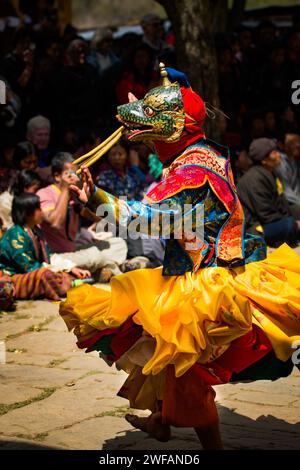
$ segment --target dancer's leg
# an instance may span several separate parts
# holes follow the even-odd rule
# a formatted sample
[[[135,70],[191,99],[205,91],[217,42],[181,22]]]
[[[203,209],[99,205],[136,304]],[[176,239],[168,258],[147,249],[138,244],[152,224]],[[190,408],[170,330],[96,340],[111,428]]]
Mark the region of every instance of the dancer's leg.
[[[199,439],[202,445],[204,450],[222,450],[223,448],[220,432],[219,425],[218,423],[208,427],[202,427],[194,428]]]

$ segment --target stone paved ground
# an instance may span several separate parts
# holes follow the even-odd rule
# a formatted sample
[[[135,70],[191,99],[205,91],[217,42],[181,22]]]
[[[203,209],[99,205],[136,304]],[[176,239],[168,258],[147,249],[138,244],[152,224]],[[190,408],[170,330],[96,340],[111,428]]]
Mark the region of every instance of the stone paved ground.
[[[6,340],[7,364],[0,364],[0,449],[32,449],[47,448],[78,449],[200,449],[192,430],[174,430],[172,441],[166,444],[160,444],[139,431],[133,430],[123,417],[128,408],[126,401],[115,396],[118,389],[124,380],[124,374],[108,367],[95,353],[85,354],[76,348],[74,335],[68,332],[58,313],[58,305],[43,301],[18,302],[16,312],[0,315],[0,339]],[[272,382],[261,381],[254,383],[218,386],[217,393],[223,438],[227,449],[300,449],[300,373],[295,371],[291,377]]]

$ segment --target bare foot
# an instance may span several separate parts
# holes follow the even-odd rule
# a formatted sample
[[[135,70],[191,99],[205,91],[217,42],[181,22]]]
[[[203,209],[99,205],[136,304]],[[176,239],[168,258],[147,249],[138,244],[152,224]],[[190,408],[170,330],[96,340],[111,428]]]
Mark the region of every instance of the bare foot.
[[[152,437],[161,442],[166,442],[170,440],[171,434],[170,426],[167,424],[162,424],[162,417],[161,412],[156,412],[158,413],[154,413],[148,417],[140,417],[136,415],[130,414],[125,414],[125,419],[134,427],[143,431],[144,432],[148,433],[150,437]]]
[[[111,278],[113,275],[112,271],[108,268],[104,268],[106,267],[102,268],[100,273],[99,280],[100,283],[105,283],[109,282]]]
[[[140,417],[136,415],[132,414],[126,414],[125,417],[126,421],[127,421],[134,427],[144,432],[148,433],[148,425],[149,417]]]

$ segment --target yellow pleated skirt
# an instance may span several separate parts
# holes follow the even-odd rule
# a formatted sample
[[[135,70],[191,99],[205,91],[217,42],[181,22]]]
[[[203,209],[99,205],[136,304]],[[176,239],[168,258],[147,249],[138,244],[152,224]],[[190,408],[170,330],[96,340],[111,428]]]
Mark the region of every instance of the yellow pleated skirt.
[[[74,329],[79,345],[93,336],[97,330],[102,331],[109,328],[117,328],[130,318],[138,325],[142,325],[144,338],[152,340],[153,346],[150,354],[144,354],[143,375],[157,375],[169,364],[174,364],[176,377],[182,376],[195,362],[204,364],[212,361],[224,353],[233,341],[250,331],[254,322],[262,329],[269,339],[278,358],[284,361],[290,358],[294,350],[296,342],[300,340],[300,258],[291,248],[284,244],[262,261],[251,263],[239,268],[212,267],[201,269],[194,273],[189,272],[183,275],[166,277],[162,276],[162,268],[137,270],[114,277],[111,282],[111,291],[88,285],[84,285],[70,290],[66,301],[61,304],[60,313],[70,330]],[[141,340],[141,355],[145,342]]]

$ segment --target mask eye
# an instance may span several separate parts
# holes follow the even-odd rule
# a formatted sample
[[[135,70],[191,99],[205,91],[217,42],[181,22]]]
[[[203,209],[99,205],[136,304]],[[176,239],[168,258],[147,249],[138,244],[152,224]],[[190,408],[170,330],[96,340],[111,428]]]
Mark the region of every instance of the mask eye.
[[[145,106],[144,112],[147,117],[151,117],[155,115],[155,112],[151,107],[147,106],[146,108]]]

